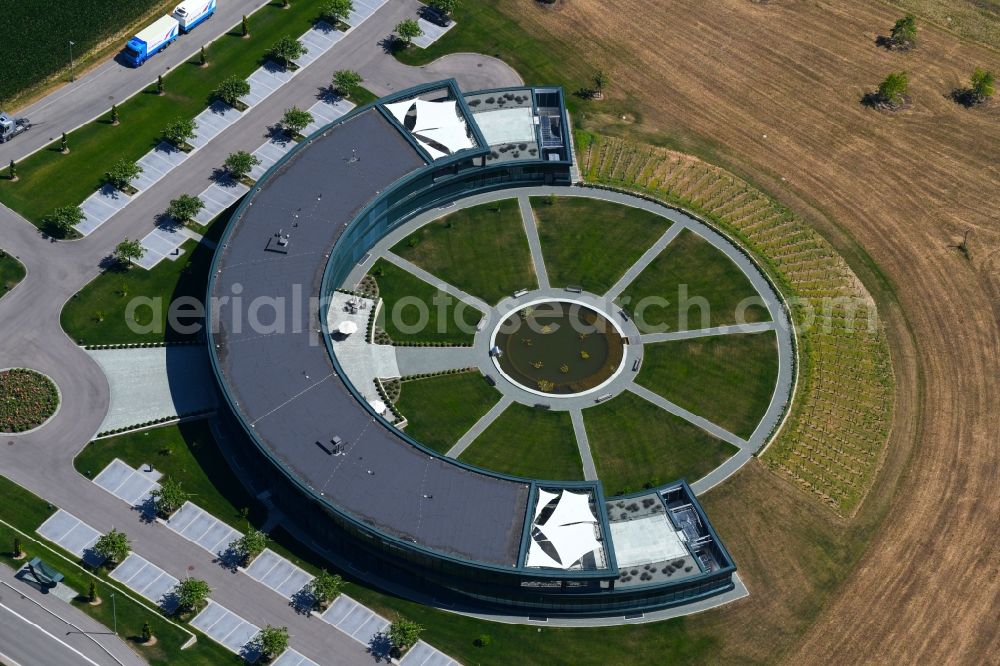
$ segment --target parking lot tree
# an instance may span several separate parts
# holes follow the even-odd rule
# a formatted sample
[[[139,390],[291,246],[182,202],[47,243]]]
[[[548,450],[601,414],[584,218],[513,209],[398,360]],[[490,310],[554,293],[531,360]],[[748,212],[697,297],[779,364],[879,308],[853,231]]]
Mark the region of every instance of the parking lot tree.
[[[269,50],[267,55],[277,60],[286,68],[295,60],[308,53],[308,49],[299,40],[287,35],[280,38]]]
[[[234,75],[223,80],[219,85],[214,92],[214,97],[222,101],[231,106],[238,108],[242,107],[246,109],[246,105],[240,99],[251,92],[251,87],[248,81],[244,78]]]
[[[287,627],[277,627],[270,625],[266,625],[257,635],[254,640],[254,643],[265,660],[270,659],[282,653],[288,648],[289,640],[289,636]]]
[[[224,163],[225,168],[233,178],[239,180],[247,177],[253,168],[261,163],[260,159],[246,151],[238,151],[229,155],[226,159]]]
[[[181,482],[170,477],[168,477],[161,481],[159,487],[150,492],[154,508],[157,514],[162,518],[167,518],[183,505],[189,499],[190,494],[185,491]]]
[[[401,652],[406,650],[416,643],[424,628],[413,621],[403,618],[401,618],[391,624],[388,630],[388,636],[393,648]]]
[[[127,267],[131,266],[131,263],[145,255],[145,249],[139,240],[131,240],[126,237],[115,246],[114,255],[119,262]]]
[[[423,31],[416,20],[411,18],[408,18],[401,21],[395,26],[394,31],[399,39],[405,46],[409,46],[415,38],[422,35]]]
[[[167,124],[163,131],[164,139],[177,148],[182,148],[186,146],[189,140],[196,136],[197,124],[193,119],[183,118],[177,118]]]
[[[195,217],[206,206],[199,197],[187,194],[183,194],[178,197],[170,201],[166,214],[179,223],[183,223]]]
[[[293,106],[285,111],[281,122],[287,133],[293,136],[302,132],[313,120],[312,114],[295,106]]]
[[[269,539],[265,533],[257,529],[252,526],[248,526],[246,532],[240,537],[236,539],[229,545],[229,549],[238,556],[244,565],[248,565],[251,561],[261,554],[267,546]]]
[[[445,16],[450,16],[455,9],[460,5],[459,0],[430,0],[429,5]]]
[[[126,558],[131,551],[131,546],[130,541],[125,533],[119,530],[112,528],[108,533],[99,537],[93,546],[93,550],[113,564],[117,564]]]
[[[316,606],[322,609],[339,596],[343,586],[343,579],[338,575],[331,574],[324,569],[309,583],[309,592],[313,599]]]
[[[205,602],[211,593],[211,589],[207,582],[194,578],[188,578],[176,584],[174,591],[179,611],[195,611]]]
[[[345,97],[350,96],[359,85],[363,82],[363,77],[357,72],[352,70],[344,69],[335,72],[332,79],[332,86],[335,92]]]
[[[43,218],[43,228],[49,235],[60,238],[65,238],[74,229],[75,225],[85,219],[85,215],[79,206],[64,206],[55,208],[52,213]]]
[[[132,181],[136,178],[143,172],[143,168],[134,161],[126,158],[121,158],[114,163],[105,175],[107,182],[117,189],[124,190],[130,187]]]
[[[334,24],[345,21],[354,9],[353,0],[328,0],[321,9],[320,18],[325,21]]]

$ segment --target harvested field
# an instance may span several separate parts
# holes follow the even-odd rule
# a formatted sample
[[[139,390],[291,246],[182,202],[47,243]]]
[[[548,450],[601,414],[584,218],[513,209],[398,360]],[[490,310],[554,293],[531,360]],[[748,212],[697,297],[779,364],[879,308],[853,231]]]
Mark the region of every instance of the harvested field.
[[[804,508],[787,531],[771,532],[763,519],[740,521],[752,498],[733,491],[750,482],[766,488],[767,472],[757,463],[706,498],[711,516],[740,530],[721,529],[755,594],[747,602],[715,614],[688,619],[689,629],[722,637],[722,655],[733,659],[837,662],[911,662],[989,663],[1000,650],[995,621],[1000,590],[994,535],[1000,531],[1000,447],[995,446],[1000,417],[993,403],[1000,362],[1000,231],[996,213],[996,183],[1000,181],[1000,103],[969,111],[951,102],[947,93],[965,82],[975,64],[1000,72],[1000,56],[924,22],[919,49],[903,55],[876,48],[875,41],[901,13],[898,7],[855,0],[814,2],[725,0],[711,3],[621,0],[610,13],[606,2],[575,0],[546,11],[529,0],[499,0],[497,9],[548,47],[537,51],[568,68],[562,82],[570,91],[589,84],[588,73],[603,67],[610,81],[604,102],[574,102],[576,126],[696,151],[754,181],[821,231],[867,285],[887,326],[898,388],[888,456],[869,496],[846,528]],[[889,72],[902,68],[910,73],[912,108],[897,115],[866,110],[858,100]],[[761,556],[781,544],[791,549],[822,542],[839,554],[834,559],[795,557],[779,570]],[[793,513],[794,494],[780,492],[767,499],[775,516]],[[970,228],[970,260],[954,248]],[[946,566],[948,575],[932,575],[920,562]],[[779,624],[761,616],[769,611],[790,621]],[[889,518],[875,528],[887,508]]]

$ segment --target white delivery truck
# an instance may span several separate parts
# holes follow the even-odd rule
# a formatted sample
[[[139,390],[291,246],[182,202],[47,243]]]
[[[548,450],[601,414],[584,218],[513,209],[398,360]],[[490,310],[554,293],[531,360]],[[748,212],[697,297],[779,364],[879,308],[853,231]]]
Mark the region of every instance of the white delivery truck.
[[[124,50],[124,56],[127,62],[133,67],[139,67],[149,58],[156,53],[164,49],[179,36],[179,24],[177,20],[170,16],[165,15],[146,28],[140,31],[128,41]]]
[[[202,22],[210,18],[216,10],[217,0],[185,0],[176,6],[172,15],[178,22],[183,33],[188,33],[195,27]]]

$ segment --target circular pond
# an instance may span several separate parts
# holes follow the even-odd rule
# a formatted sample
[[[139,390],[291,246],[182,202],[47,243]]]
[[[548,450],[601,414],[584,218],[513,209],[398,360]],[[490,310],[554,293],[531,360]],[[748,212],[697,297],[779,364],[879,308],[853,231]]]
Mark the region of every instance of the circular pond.
[[[492,353],[499,370],[511,381],[534,393],[558,396],[571,396],[595,390],[610,381],[617,373],[623,363],[625,342],[622,332],[613,321],[586,305],[573,301],[544,301],[526,305],[503,320],[494,335]]]

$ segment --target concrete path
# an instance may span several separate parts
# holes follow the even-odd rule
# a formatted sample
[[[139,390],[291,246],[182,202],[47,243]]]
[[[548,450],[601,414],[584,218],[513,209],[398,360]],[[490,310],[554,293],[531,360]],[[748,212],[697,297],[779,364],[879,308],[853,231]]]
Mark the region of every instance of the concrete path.
[[[578,446],[585,478],[587,480],[595,480],[599,479],[593,458],[584,422],[582,410],[571,410],[570,413],[576,441]]]
[[[493,308],[480,299],[438,278],[429,272],[407,260],[387,250],[382,255],[385,259],[427,283],[463,302],[472,306],[484,314],[488,314]]]
[[[537,223],[530,204],[530,198],[526,195],[519,195],[518,200],[519,208],[528,242],[535,274],[540,289],[547,289],[550,284],[538,234]]]
[[[394,348],[398,369],[401,376],[435,373],[450,370],[478,367],[477,357],[472,347],[416,347],[398,346]]]
[[[95,360],[108,380],[110,388],[110,404],[106,415],[100,426],[101,432],[131,426],[163,418],[178,416],[215,408],[217,404],[214,382],[207,356],[207,350],[201,345],[176,345],[164,347],[88,350],[88,354]]]
[[[502,396],[498,402],[469,429],[447,453],[448,457],[458,458],[471,443],[481,434],[514,402],[513,398],[506,396]]]
[[[663,342],[733,334],[752,334],[775,330],[776,326],[775,322],[762,322],[760,323],[722,326],[704,329],[698,329],[658,333],[643,334],[640,339],[643,344],[652,344]]]
[[[629,390],[642,398],[666,411],[687,421],[714,436],[741,449],[749,447],[748,442],[710,421],[687,410],[635,383]]]
[[[622,276],[609,290],[605,296],[610,300],[616,300],[620,295],[677,236],[685,228],[680,224],[672,224],[653,245],[646,250],[636,263],[629,267]]]

